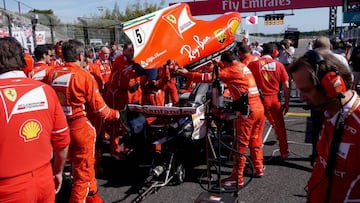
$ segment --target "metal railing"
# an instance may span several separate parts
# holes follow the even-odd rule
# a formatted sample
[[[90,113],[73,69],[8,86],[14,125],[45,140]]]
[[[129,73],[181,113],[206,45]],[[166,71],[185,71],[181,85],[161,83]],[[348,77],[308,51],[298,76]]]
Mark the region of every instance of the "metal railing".
[[[87,45],[89,45],[92,39],[99,39],[104,45],[114,41],[120,43],[125,40],[124,35],[121,31],[121,23],[117,21],[94,18],[78,18],[78,21],[73,23],[62,23],[56,16],[29,12],[24,14],[7,10],[0,9],[0,37],[8,36],[12,36],[18,39],[22,43],[24,47],[28,47],[32,50],[35,44],[54,44],[60,40],[75,39],[82,41]]]

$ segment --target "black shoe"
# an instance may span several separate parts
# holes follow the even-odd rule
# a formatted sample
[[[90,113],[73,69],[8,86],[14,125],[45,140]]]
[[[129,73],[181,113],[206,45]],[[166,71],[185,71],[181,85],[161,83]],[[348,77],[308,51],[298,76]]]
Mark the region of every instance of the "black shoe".
[[[264,174],[265,167],[263,165],[263,169],[256,171],[256,169],[254,169],[254,175],[253,172],[252,174],[253,170],[251,170],[250,166],[246,166],[248,167],[245,167],[244,172],[243,171],[244,176],[251,176],[249,177],[253,176],[255,178],[261,178]]]

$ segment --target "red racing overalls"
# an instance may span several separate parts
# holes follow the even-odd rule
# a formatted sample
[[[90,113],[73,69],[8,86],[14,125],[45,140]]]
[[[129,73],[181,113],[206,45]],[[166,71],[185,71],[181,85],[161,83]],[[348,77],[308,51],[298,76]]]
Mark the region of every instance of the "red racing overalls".
[[[73,164],[73,184],[70,202],[84,202],[89,194],[97,194],[97,187],[94,168],[95,159],[94,155],[95,151],[95,145],[96,133],[95,129],[88,119],[86,111],[92,111],[105,120],[117,120],[119,117],[119,112],[108,107],[105,103],[101,95],[96,82],[89,72],[83,69],[75,63],[71,63],[67,62],[63,67],[55,67],[49,74],[49,80],[48,82],[55,90],[64,112],[67,118],[70,130],[71,142],[69,152],[71,160]]]

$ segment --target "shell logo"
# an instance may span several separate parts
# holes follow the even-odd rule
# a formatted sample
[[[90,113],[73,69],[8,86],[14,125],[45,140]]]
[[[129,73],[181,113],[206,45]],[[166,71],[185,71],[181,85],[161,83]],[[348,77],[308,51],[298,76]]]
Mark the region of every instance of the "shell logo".
[[[25,142],[30,141],[37,139],[38,139],[40,133],[42,129],[39,121],[35,120],[29,120],[25,122],[20,129],[20,136],[23,137]]]

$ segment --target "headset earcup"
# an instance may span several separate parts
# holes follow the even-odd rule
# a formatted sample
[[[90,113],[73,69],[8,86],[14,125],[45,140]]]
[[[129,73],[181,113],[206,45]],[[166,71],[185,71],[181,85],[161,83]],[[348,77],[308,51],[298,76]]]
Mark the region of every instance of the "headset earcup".
[[[324,90],[326,94],[329,98],[335,98],[339,96],[339,94],[343,93],[347,90],[346,89],[345,83],[342,78],[338,73],[334,71],[329,71],[331,72],[327,72],[321,79],[321,85]]]

